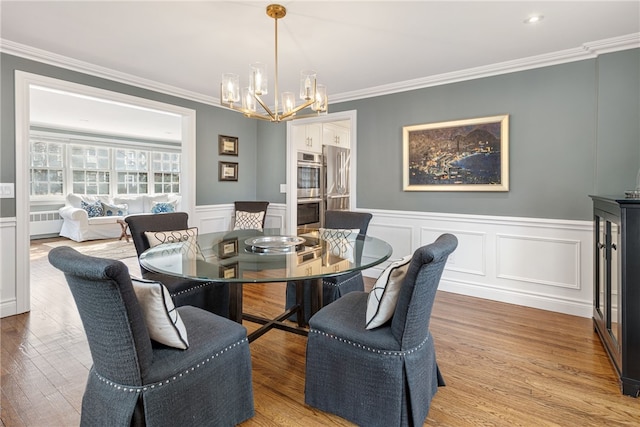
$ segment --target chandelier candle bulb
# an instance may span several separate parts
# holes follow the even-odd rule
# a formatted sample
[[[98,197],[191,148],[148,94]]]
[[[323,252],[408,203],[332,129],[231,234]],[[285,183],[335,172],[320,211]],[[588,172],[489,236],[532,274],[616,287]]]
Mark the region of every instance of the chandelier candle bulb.
[[[243,89],[243,108],[248,111],[251,112],[255,112],[257,108],[256,101],[251,92],[251,90],[248,86]]]
[[[283,92],[282,95],[283,112],[286,114],[287,113],[291,113],[295,107],[295,96],[293,92]]]
[[[328,99],[326,90],[326,86],[320,84],[316,84],[316,90],[315,101],[311,107],[313,111],[322,112],[327,112]]]
[[[315,71],[302,71],[301,76],[300,99],[308,101],[314,98],[314,95],[316,83],[316,75]]]
[[[222,77],[221,89],[223,102],[231,104],[239,101],[239,77],[237,74],[229,73],[225,73]]]
[[[251,76],[250,86],[252,90],[255,95],[265,95],[268,93],[267,86],[267,81],[266,66],[261,63],[255,63],[251,65]]]

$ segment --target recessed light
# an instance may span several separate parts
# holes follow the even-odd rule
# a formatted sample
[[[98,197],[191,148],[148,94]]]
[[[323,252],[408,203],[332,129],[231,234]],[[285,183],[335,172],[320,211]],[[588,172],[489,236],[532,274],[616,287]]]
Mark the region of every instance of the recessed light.
[[[533,24],[539,22],[544,19],[544,16],[542,15],[533,15],[524,20],[524,23],[529,24]]]

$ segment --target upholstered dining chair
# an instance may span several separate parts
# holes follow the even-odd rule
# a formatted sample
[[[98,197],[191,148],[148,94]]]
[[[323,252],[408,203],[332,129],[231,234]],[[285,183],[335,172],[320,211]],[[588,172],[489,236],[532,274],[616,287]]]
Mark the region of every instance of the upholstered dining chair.
[[[265,224],[267,210],[269,203],[268,201],[238,201],[234,202],[235,209],[232,230],[259,229],[263,229]]]
[[[340,416],[358,425],[367,426],[422,426],[428,413],[431,400],[440,385],[445,385],[437,367],[433,338],[429,329],[430,316],[436,292],[447,258],[457,247],[457,238],[450,234],[442,234],[435,242],[417,249],[406,266],[406,275],[395,280],[399,286],[395,308],[393,302],[383,309],[375,306],[379,296],[374,293],[352,292],[319,310],[309,321],[310,329],[307,343],[305,389],[305,401],[308,405]],[[366,329],[370,310],[376,315],[387,314],[376,328]]]
[[[84,326],[93,363],[91,367],[82,401],[81,426],[201,426],[231,426],[241,423],[254,415],[251,357],[245,328],[237,323],[195,307],[187,306],[175,308],[159,282],[136,281],[131,279],[126,265],[120,261],[86,256],[69,247],[58,247],[49,252],[50,263],[64,273]],[[180,339],[176,344],[171,342],[177,335]]]
[[[348,293],[354,291],[364,291],[364,281],[361,271],[357,271],[336,276],[332,276],[323,278],[323,307]],[[347,230],[359,230],[356,240],[362,240],[366,235],[369,223],[372,217],[371,213],[346,211],[325,211],[325,219],[324,228],[336,230],[342,229]],[[305,318],[305,323],[309,320],[311,304],[310,290],[311,282],[305,281],[303,288],[304,295],[303,299]],[[296,302],[296,287],[295,282],[288,282],[286,289],[286,309],[292,307]],[[289,319],[297,321],[297,316],[295,315]]]
[[[176,306],[190,305],[206,310],[224,317],[229,317],[229,283],[198,281],[149,271],[140,264],[141,274],[146,279],[160,281],[167,287]],[[173,237],[166,232],[174,231],[179,233],[188,230],[197,237],[197,229],[189,229],[188,224],[188,214],[184,212],[131,215],[125,217],[138,257],[151,246],[150,237],[155,243],[167,236]]]

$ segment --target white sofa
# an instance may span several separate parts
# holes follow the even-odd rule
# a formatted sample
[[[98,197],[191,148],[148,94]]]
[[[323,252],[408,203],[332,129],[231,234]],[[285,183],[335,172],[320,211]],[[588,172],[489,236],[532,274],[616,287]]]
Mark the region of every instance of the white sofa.
[[[77,242],[89,240],[119,238],[122,233],[122,227],[117,221],[123,219],[126,215],[146,213],[153,214],[158,210],[162,210],[168,204],[178,212],[181,196],[173,194],[137,195],[116,196],[114,197],[67,194],[65,206],[59,209],[59,213],[63,221],[60,236],[66,237]],[[88,211],[83,208],[83,201],[88,204],[97,203],[103,207],[103,215],[90,217]],[[116,205],[119,209],[113,209]]]

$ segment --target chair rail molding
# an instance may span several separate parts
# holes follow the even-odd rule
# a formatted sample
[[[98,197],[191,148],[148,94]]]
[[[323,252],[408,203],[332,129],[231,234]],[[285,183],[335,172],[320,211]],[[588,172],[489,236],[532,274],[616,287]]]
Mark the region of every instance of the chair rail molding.
[[[393,248],[393,254],[388,262],[363,272],[368,277],[377,277],[390,261],[411,253],[420,247],[433,241],[442,233],[452,233],[459,239],[458,249],[450,256],[443,274],[439,290],[585,317],[592,317],[592,253],[591,246],[593,227],[591,221],[582,221],[419,212],[359,209],[374,214],[367,234],[389,241]]]

